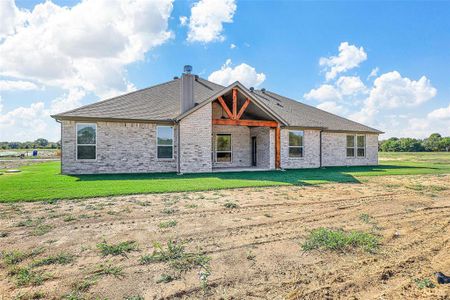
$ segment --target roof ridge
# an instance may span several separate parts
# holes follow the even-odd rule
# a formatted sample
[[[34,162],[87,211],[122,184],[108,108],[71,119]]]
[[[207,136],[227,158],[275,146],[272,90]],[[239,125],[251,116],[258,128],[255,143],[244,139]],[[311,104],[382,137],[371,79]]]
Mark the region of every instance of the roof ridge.
[[[91,106],[98,105],[98,104],[114,100],[118,98],[130,95],[135,93],[140,92],[154,88],[164,85],[172,83],[181,79],[177,78],[169,81],[158,84],[130,92],[99,101],[81,106],[74,109],[62,112],[57,114],[51,115],[51,117],[55,117],[60,116],[64,114],[70,113]]]
[[[329,112],[318,108],[308,104],[289,98],[273,92],[266,90],[266,92],[273,94],[277,96],[296,103],[318,110],[332,116],[337,117],[344,120],[351,122],[355,124],[360,125],[373,130],[381,132],[381,131],[377,129],[366,125],[349,119]]]

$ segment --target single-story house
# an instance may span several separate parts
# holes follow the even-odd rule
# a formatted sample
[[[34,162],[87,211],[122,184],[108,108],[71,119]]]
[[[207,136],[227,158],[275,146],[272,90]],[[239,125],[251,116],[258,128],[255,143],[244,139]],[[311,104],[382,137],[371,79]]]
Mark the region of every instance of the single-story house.
[[[186,65],[183,74],[171,81],[51,116],[61,123],[62,173],[69,174],[170,172],[189,173],[234,170],[265,170],[326,167],[335,166],[378,165],[378,138],[380,131],[263,89],[248,88],[237,82],[225,87],[191,74],[192,67]]]

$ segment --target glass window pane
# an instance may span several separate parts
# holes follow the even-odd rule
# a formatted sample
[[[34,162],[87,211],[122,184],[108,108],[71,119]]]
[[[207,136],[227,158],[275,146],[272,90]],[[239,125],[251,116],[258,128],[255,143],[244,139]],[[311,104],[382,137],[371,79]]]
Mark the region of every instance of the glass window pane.
[[[303,157],[303,148],[301,147],[289,147],[289,157]]]
[[[83,124],[77,124],[77,143],[80,144],[94,144],[95,146],[96,140],[96,127],[95,125]]]
[[[158,145],[173,145],[173,127],[165,126],[158,126],[157,129],[157,141]]]
[[[354,157],[355,155],[355,149],[353,148],[347,148],[347,157]]]
[[[231,162],[231,153],[229,152],[218,152],[220,153],[216,153],[217,157],[217,162]]]
[[[96,159],[96,146],[77,146],[77,159]]]
[[[171,159],[173,156],[173,147],[171,146],[158,146],[157,150],[158,154],[158,158],[167,158]]]
[[[357,147],[365,147],[365,136],[357,136]]]
[[[289,131],[289,146],[303,146],[303,138],[304,132],[302,131]]]
[[[222,134],[216,136],[217,142],[217,147],[216,151],[231,151],[231,135],[222,135]]]
[[[363,148],[358,148],[357,151],[357,156],[360,157],[364,157],[365,155],[365,149]]]
[[[347,135],[347,147],[354,147],[355,145],[355,138],[354,140],[355,136],[353,135]]]

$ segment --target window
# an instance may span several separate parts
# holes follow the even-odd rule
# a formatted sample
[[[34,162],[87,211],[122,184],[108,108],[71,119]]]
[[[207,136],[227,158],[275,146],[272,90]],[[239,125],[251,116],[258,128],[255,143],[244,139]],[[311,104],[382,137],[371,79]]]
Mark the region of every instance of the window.
[[[289,157],[297,158],[302,157],[303,157],[304,153],[304,149],[303,142],[304,132],[302,131],[289,131]]]
[[[231,134],[217,134],[216,137],[216,162],[225,163],[231,162],[232,160]]]
[[[346,140],[347,138],[347,142],[346,149],[347,157],[355,157],[355,155],[358,157],[365,157],[365,135],[347,135]]]
[[[77,138],[77,160],[96,160],[96,124],[76,124]]]
[[[173,136],[173,127],[171,126],[157,126],[157,158],[160,159],[173,159],[173,145],[174,141]]]

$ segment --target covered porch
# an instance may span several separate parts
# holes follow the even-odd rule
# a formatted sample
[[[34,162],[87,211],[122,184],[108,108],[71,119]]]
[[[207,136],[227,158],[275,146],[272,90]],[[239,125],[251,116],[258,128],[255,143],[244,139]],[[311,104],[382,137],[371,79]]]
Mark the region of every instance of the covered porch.
[[[213,172],[259,171],[264,171],[278,169],[280,168],[280,124],[251,93],[236,86],[220,95],[212,103],[212,166]]]

